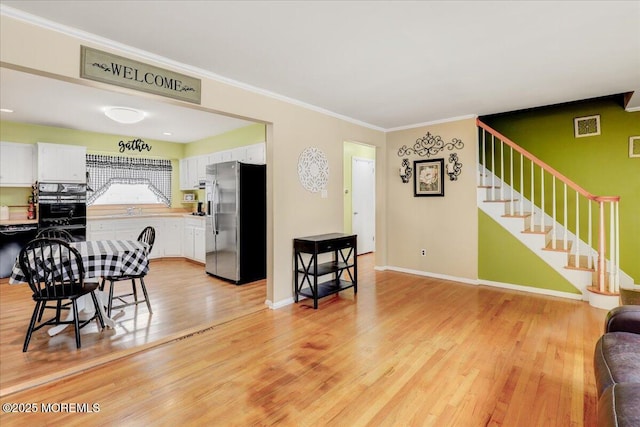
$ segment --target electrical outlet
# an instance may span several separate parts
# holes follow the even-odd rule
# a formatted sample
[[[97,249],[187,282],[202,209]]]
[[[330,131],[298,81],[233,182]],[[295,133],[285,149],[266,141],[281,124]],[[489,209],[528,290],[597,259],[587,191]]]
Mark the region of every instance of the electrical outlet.
[[[421,256],[426,256],[426,249],[421,249],[420,252]]]

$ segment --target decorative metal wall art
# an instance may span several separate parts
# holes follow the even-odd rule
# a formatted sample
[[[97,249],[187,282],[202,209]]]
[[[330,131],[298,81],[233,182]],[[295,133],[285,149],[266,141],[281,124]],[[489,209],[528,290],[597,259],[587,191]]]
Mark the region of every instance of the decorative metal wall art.
[[[298,159],[298,172],[299,180],[305,189],[313,193],[316,193],[326,188],[329,176],[329,169],[327,157],[320,149],[313,147],[308,147],[303,150]]]
[[[447,172],[451,181],[457,180],[461,172],[462,163],[458,162],[458,155],[455,153],[451,153],[448,162],[446,166]]]
[[[412,175],[412,169],[410,165],[409,161],[406,157],[402,162],[401,166],[399,170],[399,174],[401,178],[403,183],[408,183]]]
[[[437,154],[446,148],[449,150],[458,149],[462,149],[464,145],[463,141],[454,137],[450,143],[445,143],[440,136],[430,134],[428,131],[425,136],[416,140],[416,142],[411,148],[404,145],[398,150],[398,157],[415,154],[421,157],[429,157]]]

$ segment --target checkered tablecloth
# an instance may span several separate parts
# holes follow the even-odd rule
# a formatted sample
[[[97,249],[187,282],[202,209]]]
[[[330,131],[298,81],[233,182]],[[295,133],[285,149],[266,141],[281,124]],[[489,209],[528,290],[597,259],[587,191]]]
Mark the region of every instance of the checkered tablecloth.
[[[148,268],[147,244],[134,240],[101,240],[99,241],[87,241],[70,243],[71,246],[78,250],[81,255],[85,272],[85,278],[147,274]],[[10,284],[24,283],[26,279],[17,261],[14,265],[9,281]]]

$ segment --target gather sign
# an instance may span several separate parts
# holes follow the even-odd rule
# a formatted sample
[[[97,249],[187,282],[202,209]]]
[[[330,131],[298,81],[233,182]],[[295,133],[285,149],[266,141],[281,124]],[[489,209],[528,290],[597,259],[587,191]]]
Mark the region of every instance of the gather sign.
[[[198,104],[201,102],[201,80],[182,74],[102,51],[85,46],[81,46],[81,58],[80,77],[92,80],[155,94]]]

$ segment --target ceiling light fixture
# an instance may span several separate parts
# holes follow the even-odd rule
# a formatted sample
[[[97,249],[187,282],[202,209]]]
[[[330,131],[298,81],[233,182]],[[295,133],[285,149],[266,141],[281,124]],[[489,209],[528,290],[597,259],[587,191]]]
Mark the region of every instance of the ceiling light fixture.
[[[163,132],[163,135],[170,136],[173,134],[170,132]]]
[[[145,116],[144,112],[132,108],[124,107],[107,107],[104,112],[107,117],[119,123],[126,124],[132,124],[137,123],[143,120]]]
[[[13,113],[14,111],[15,110],[4,108],[0,108],[0,112],[9,113]]]

